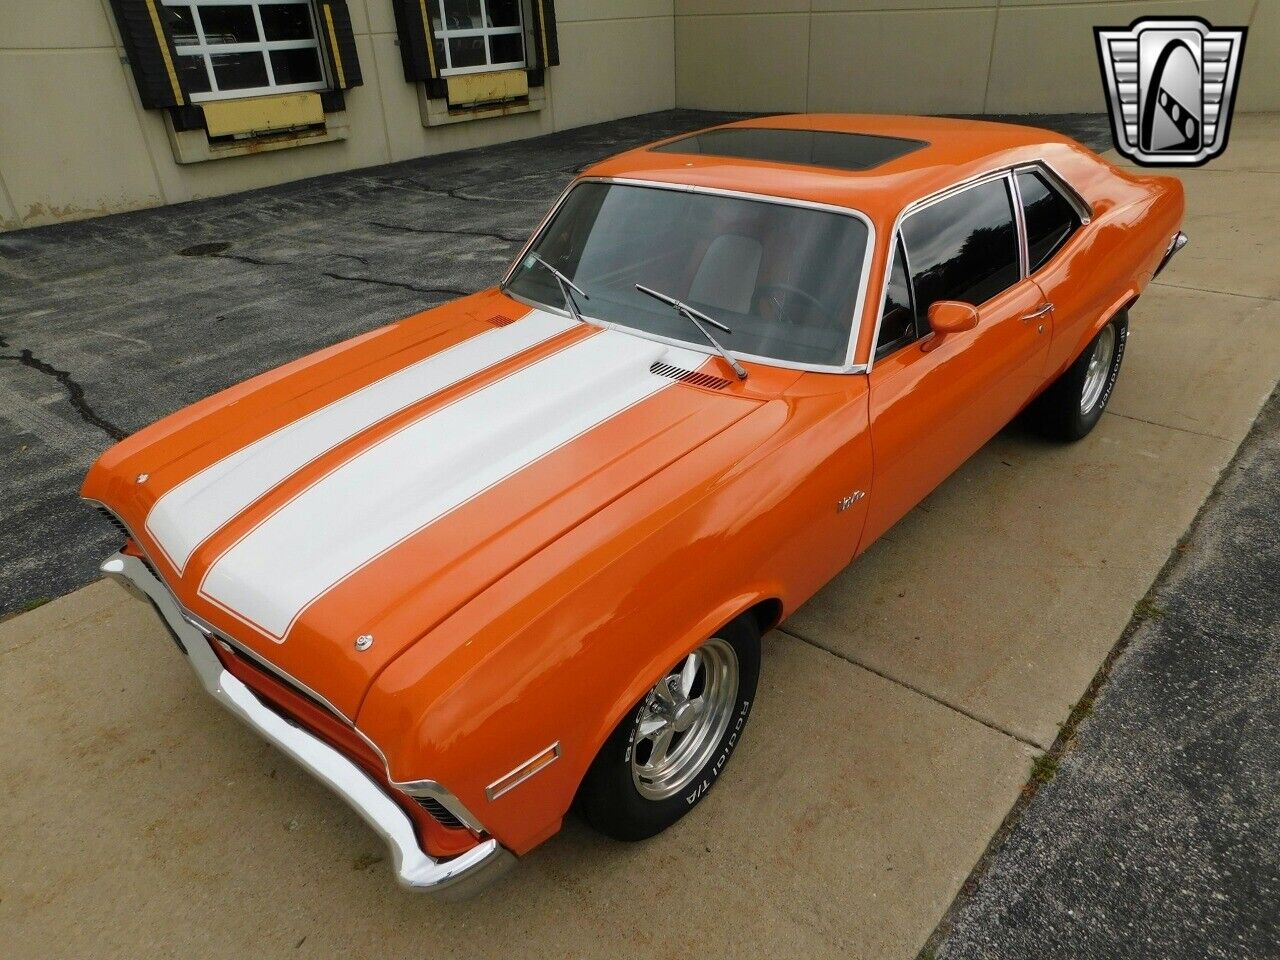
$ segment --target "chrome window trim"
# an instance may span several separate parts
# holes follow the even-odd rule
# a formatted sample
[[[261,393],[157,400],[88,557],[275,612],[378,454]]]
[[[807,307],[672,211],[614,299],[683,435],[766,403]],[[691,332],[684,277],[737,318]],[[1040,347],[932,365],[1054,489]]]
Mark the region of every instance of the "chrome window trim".
[[[1023,221],[1022,242],[1027,276],[1042,269],[1052,261],[1076,232],[1090,222],[1087,206],[1082,210],[1083,201],[1078,198],[1070,188],[1065,186],[1059,177],[1043,164],[1037,162],[1017,166],[1011,169],[1012,182],[1019,216]],[[1037,174],[1041,176],[1050,190],[1055,192],[1071,206],[1080,221],[1079,227],[1073,230],[1063,240],[1050,258],[1031,272],[1029,256],[1029,240],[1026,233],[1025,222],[1025,209],[1017,176],[1022,173]]]
[[[1093,218],[1093,212],[1090,206],[1070,184],[1048,161],[1041,159],[1016,165],[1012,168],[1015,173],[1029,170],[1043,174],[1053,187],[1058,190],[1075,210],[1081,221],[1081,226],[1089,225]]]
[[[1015,219],[1021,222],[1021,203],[1016,184],[1016,173],[1022,170],[1034,170],[1045,173],[1054,185],[1060,187],[1063,194],[1073,206],[1080,217],[1082,228],[1092,222],[1092,210],[1073,188],[1067,183],[1050,163],[1042,158],[1002,166],[971,176],[909,203],[899,213],[890,234],[891,243],[901,235],[901,227],[907,217],[918,211],[982,183],[1002,177],[1008,178],[1012,187],[1011,199],[1015,207]],[[882,277],[878,309],[867,363],[863,365],[867,374],[873,370],[876,360],[875,356],[878,345],[889,276],[892,266],[892,257],[888,255]],[[1028,261],[1026,250],[1025,225],[1021,225],[1020,232],[1022,279],[1027,278],[1026,268]]]
[[[379,758],[389,783],[411,796],[428,796],[437,800],[459,820],[476,833],[486,833],[484,827],[459,799],[439,783],[431,780],[397,781],[392,777],[386,755],[376,743],[355,725],[354,721],[323,696],[185,608],[171,587],[157,572],[155,579],[171,600],[180,617],[197,631],[232,648],[284,682],[315,701],[356,734]],[[111,515],[128,534],[129,538],[145,555],[146,550],[131,528],[110,508],[100,501],[85,497],[84,500]]]
[[[1006,182],[1008,194],[1011,203],[1016,227],[1020,270],[1019,281],[1024,280],[1029,276],[1030,268],[1027,230],[1021,196],[1017,183],[1017,169],[1009,170]]]
[[[853,310],[844,363],[838,366],[798,362],[733,351],[736,358],[773,367],[823,373],[850,374],[867,372],[868,365],[855,363],[854,358],[867,299],[867,288],[877,240],[876,226],[867,215],[856,208],[764,194],[700,186],[622,177],[587,176],[575,178],[561,194],[550,211],[508,267],[499,284],[504,294],[529,306],[568,317],[564,309],[533,301],[507,289],[507,285],[521,261],[540,238],[573,189],[581,183],[594,182],[727,197],[823,211],[860,220],[867,229],[867,241],[860,273],[858,293]],[[709,345],[667,337],[590,316],[584,312],[583,319],[599,327],[626,333],[657,342],[678,346],[711,356],[719,356]]]

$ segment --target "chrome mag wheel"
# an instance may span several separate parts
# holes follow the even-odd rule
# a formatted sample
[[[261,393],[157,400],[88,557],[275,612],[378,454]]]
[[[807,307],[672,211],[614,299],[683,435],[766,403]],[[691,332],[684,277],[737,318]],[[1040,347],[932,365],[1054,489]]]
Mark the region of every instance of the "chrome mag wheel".
[[[1101,398],[1111,371],[1116,345],[1116,330],[1114,324],[1108,324],[1100,333],[1094,345],[1087,367],[1084,379],[1080,402],[1081,414],[1089,414]]]
[[[713,637],[690,654],[653,687],[641,706],[630,758],[633,782],[643,798],[656,801],[670,798],[688,786],[709,760],[727,729],[736,705],[739,685],[739,662],[734,648],[724,640]]]

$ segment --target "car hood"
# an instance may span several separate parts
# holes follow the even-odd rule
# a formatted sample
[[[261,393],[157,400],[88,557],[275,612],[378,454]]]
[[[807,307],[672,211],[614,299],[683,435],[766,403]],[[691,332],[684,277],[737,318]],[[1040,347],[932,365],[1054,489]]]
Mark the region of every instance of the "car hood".
[[[463,604],[567,531],[747,414],[767,398],[769,375],[750,387],[717,377],[718,363],[705,354],[574,321],[491,294],[460,301],[282,368],[164,420],[109,451],[88,475],[83,493],[117,513],[187,611],[322,697],[350,719],[379,670]]]

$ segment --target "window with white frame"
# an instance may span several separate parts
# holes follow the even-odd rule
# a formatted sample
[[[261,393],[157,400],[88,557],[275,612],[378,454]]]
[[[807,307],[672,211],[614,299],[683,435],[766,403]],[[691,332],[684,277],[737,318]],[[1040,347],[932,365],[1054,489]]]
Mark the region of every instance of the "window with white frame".
[[[178,57],[177,66],[184,88],[193,102],[280,93],[321,90],[328,87],[315,12],[311,0],[162,0]]]
[[[441,76],[456,75],[502,69],[521,69],[525,67],[524,35],[521,0],[427,0],[430,6],[433,32],[436,42],[436,55]]]

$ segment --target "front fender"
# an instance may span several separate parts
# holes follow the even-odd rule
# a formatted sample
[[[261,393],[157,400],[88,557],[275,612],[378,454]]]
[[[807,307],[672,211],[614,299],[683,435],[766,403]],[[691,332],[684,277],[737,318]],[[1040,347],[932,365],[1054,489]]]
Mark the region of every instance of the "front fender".
[[[622,716],[667,669],[719,627],[763,600],[777,601],[788,611],[804,600],[853,555],[862,519],[855,510],[836,514],[837,488],[869,483],[870,451],[865,425],[865,385],[859,381],[842,396],[771,402],[556,541],[462,608],[383,670],[356,718],[359,727],[383,749],[395,780],[433,778],[454,793],[495,838],[519,854],[555,833],[599,747]],[[484,789],[557,743],[560,756],[521,785],[494,799]],[[842,548],[815,546],[814,529]]]

